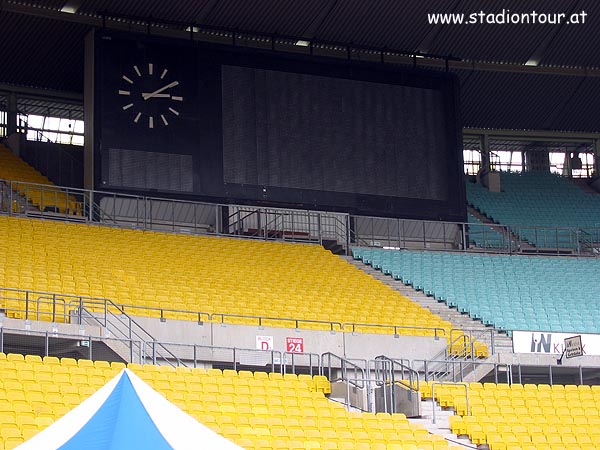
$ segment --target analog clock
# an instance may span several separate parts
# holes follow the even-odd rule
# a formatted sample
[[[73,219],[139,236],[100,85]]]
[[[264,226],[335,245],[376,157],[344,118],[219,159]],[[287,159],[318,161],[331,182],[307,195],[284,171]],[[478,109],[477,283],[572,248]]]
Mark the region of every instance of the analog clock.
[[[180,115],[180,105],[184,100],[183,96],[179,95],[181,89],[180,82],[173,77],[168,68],[156,66],[152,63],[132,65],[130,72],[122,74],[120,87],[118,94],[122,100],[121,108],[134,123],[146,126],[150,129],[167,126]]]

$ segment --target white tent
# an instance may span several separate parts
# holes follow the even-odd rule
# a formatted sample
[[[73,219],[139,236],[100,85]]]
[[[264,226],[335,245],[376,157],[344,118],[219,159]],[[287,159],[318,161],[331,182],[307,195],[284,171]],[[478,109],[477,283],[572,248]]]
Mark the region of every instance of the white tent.
[[[203,449],[244,450],[200,423],[171,403],[128,369],[125,369],[93,395],[53,424],[16,448],[20,450],[172,450]]]

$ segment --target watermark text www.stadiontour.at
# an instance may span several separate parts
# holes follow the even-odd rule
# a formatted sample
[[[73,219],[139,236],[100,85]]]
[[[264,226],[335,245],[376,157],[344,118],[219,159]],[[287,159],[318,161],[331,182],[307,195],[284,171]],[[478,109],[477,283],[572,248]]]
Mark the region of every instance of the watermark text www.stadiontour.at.
[[[456,25],[471,24],[488,24],[492,25],[497,24],[501,25],[506,24],[547,24],[551,25],[572,24],[585,24],[588,14],[584,11],[573,13],[544,13],[533,11],[522,13],[511,12],[509,9],[502,9],[501,11],[493,13],[483,11],[468,13],[427,13],[429,25],[442,24]]]

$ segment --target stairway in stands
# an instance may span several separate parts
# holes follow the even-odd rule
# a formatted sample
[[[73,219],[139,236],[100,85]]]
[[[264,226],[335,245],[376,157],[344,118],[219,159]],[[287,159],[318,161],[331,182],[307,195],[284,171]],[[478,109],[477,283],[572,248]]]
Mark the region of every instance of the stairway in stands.
[[[494,226],[498,225],[486,215],[480,212],[475,208],[469,205],[467,208],[469,214],[473,215],[475,217],[485,224],[489,224],[495,230],[502,234],[507,234],[504,227]],[[520,249],[521,251],[528,252],[534,252],[537,248],[527,242],[527,241],[520,239],[512,233],[509,233],[512,244],[514,250]]]
[[[458,436],[451,431],[450,422],[450,417],[455,415],[454,411],[450,409],[441,407],[438,402],[430,399],[426,399],[421,402],[422,414],[419,418],[410,418],[409,421],[412,424],[424,426],[429,432],[441,436],[448,441],[449,445],[460,446],[465,448],[474,449],[478,447],[465,435]],[[435,424],[434,421],[434,414],[435,416]]]
[[[432,313],[439,315],[442,319],[449,321],[457,328],[464,330],[473,330],[473,335],[477,336],[477,340],[484,342],[491,351],[491,337],[493,333],[495,351],[498,353],[512,353],[512,339],[505,334],[485,325],[479,320],[475,320],[466,314],[462,314],[455,309],[448,307],[445,303],[439,302],[434,297],[429,297],[422,292],[414,289],[413,287],[405,285],[402,281],[396,280],[369,265],[365,265],[362,261],[353,259],[352,256],[341,256],[345,259],[376,279],[381,281],[415,302],[424,307],[429,309]]]

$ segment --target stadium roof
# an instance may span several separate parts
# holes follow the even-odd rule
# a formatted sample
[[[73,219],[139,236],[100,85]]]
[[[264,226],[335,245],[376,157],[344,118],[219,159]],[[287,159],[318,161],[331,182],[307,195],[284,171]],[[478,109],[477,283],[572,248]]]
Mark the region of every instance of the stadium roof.
[[[104,26],[142,32],[148,29],[153,33],[169,33],[199,30],[198,39],[205,30],[231,30],[275,36],[297,37],[309,43],[333,43],[348,46],[377,49],[413,56],[413,61],[443,70],[447,61],[414,57],[415,53],[456,57],[447,63],[461,78],[463,126],[475,128],[557,130],[584,132],[600,132],[600,55],[600,3],[595,0],[430,0],[410,1],[388,0],[254,0],[32,0],[24,1],[4,0],[0,10],[0,37],[3,47],[3,62],[0,66],[0,83],[12,84],[79,93],[83,92],[84,37],[91,28]],[[429,25],[427,15],[438,13],[475,14],[484,21],[499,21],[503,12],[504,21],[510,19],[509,13],[530,23],[509,24],[474,23],[467,25]],[[561,24],[539,24],[541,15],[562,14],[566,14]],[[574,14],[580,15],[585,12],[585,23],[564,23]]]

